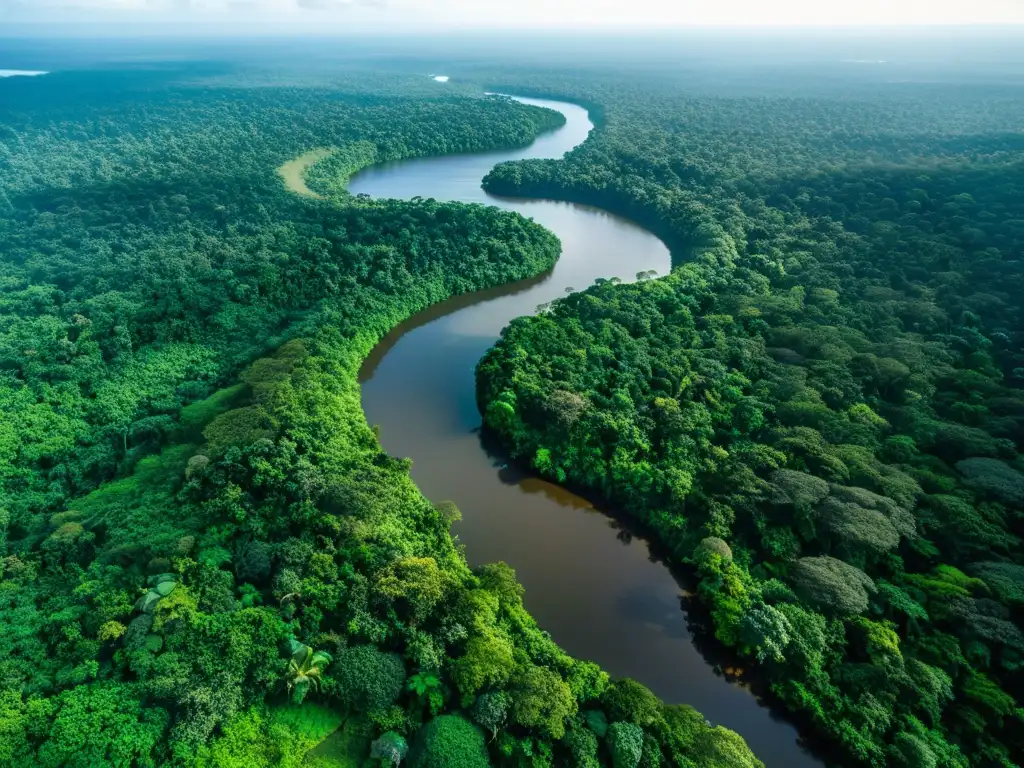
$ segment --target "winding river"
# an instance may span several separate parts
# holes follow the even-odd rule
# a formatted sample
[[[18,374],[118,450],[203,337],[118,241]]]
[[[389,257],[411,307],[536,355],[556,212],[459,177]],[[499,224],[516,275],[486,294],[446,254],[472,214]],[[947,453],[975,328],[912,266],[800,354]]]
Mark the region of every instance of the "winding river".
[[[683,608],[684,590],[645,540],[580,497],[549,483],[517,473],[481,442],[474,392],[474,367],[508,322],[573,289],[583,289],[600,277],[632,278],[638,271],[670,271],[668,248],[652,234],[627,221],[597,209],[561,202],[496,198],[480,188],[481,179],[497,162],[528,158],[558,158],[585,140],[593,127],[585,110],[574,104],[522,98],[523,102],[552,108],[566,115],[567,123],[521,150],[412,160],[374,166],[354,176],[350,192],[402,199],[420,197],[488,204],[520,212],[553,231],[562,241],[562,256],[551,273],[521,283],[456,298],[430,308],[394,330],[369,356],[361,373],[363,406],[369,423],[379,425],[382,445],[393,455],[413,458],[412,476],[429,499],[455,501],[464,517],[454,528],[472,564],[502,560],[513,566],[526,591],[526,606],[539,623],[571,655],[594,660],[613,675],[637,678],[668,702],[691,704],[713,723],[737,730],[769,768],[800,768],[823,765],[800,746],[794,726],[775,717],[747,688],[733,681],[699,651]]]

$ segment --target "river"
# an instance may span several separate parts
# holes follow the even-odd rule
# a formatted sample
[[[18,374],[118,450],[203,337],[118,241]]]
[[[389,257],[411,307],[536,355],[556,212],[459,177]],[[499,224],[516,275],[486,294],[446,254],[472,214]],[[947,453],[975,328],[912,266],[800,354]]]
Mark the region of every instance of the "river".
[[[690,703],[710,721],[737,731],[769,768],[802,768],[823,765],[800,746],[795,727],[772,714],[746,687],[727,678],[697,648],[682,605],[684,590],[644,540],[578,496],[545,481],[519,474],[482,445],[474,393],[474,367],[508,322],[573,289],[582,290],[601,276],[632,280],[639,271],[654,270],[663,275],[671,269],[669,251],[657,237],[628,221],[593,208],[561,202],[499,198],[484,193],[479,182],[497,162],[529,158],[558,158],[585,140],[593,127],[585,109],[573,104],[522,98],[523,102],[552,108],[566,115],[567,123],[521,150],[411,160],[374,166],[356,175],[349,184],[351,193],[402,199],[422,197],[493,205],[531,217],[560,237],[563,252],[553,271],[536,279],[443,302],[410,319],[387,336],[366,360],[361,374],[363,406],[369,423],[379,425],[382,445],[390,454],[413,459],[412,476],[425,495],[435,501],[454,500],[464,517],[453,527],[472,565],[501,560],[511,565],[526,589],[525,604],[537,621],[571,655],[595,661],[612,675],[636,678],[669,703]]]

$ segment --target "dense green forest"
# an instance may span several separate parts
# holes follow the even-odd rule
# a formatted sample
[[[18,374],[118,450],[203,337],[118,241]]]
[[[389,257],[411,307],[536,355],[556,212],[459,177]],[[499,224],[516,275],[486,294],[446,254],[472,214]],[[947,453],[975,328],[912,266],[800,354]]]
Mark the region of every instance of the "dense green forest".
[[[484,182],[490,191],[592,203],[641,222],[667,241],[677,265],[670,276],[624,285],[610,278],[511,324],[477,370],[479,409],[509,451],[547,477],[591,489],[645,524],[677,561],[692,568],[718,640],[748,660],[785,706],[838,749],[845,763],[877,766],[1014,766],[1024,759],[1024,391],[1024,134],[1019,127],[1024,95],[1017,86],[916,83],[826,88],[819,80],[782,86],[714,96],[665,71],[601,77],[591,72],[515,74],[493,70],[488,76],[510,87],[571,98],[595,107],[603,129],[563,161],[535,160],[499,165]]]
[[[711,727],[690,706],[664,706],[647,689],[565,655],[526,613],[513,571],[501,563],[470,570],[448,530],[459,509],[426,500],[409,479],[409,462],[384,454],[360,407],[356,370],[377,339],[410,314],[451,295],[522,279],[551,268],[560,248],[554,236],[520,216],[481,206],[370,200],[346,195],[343,181],[369,161],[522,145],[561,122],[560,115],[453,87],[440,94],[420,77],[332,75],[332,86],[279,85],[206,67],[175,64],[159,68],[71,72],[0,84],[0,558],[0,764],[16,766],[378,766],[596,765],[755,768],[761,765],[734,732]],[[323,150],[303,178],[320,198],[287,192],[278,167],[314,149]]]

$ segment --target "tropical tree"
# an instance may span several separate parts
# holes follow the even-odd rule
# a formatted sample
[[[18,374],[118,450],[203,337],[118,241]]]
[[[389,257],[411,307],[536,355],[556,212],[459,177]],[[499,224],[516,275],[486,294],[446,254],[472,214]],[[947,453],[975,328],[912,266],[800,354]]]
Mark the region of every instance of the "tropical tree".
[[[311,647],[297,643],[293,640],[293,644],[298,646],[293,652],[289,662],[286,677],[287,688],[295,703],[301,703],[311,688],[315,691],[320,689],[322,672],[332,660],[331,655],[323,651],[314,651]]]

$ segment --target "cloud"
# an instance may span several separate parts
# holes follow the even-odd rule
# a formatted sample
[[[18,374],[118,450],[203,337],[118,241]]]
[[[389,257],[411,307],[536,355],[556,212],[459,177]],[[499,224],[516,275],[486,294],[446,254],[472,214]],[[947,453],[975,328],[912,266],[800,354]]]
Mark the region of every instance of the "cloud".
[[[0,0],[0,7],[4,7],[40,11],[104,11],[123,12],[146,11],[186,11],[207,8],[220,8],[226,4],[220,0]]]
[[[356,6],[367,6],[382,7],[386,5],[385,0],[296,0],[297,6],[302,9],[317,11],[331,11],[344,10]]]
[[[246,10],[273,13],[286,13],[296,9],[320,11],[332,11],[343,10],[357,6],[382,6],[390,4],[385,0],[0,0],[0,8],[9,8],[47,12],[60,10],[71,11],[109,11],[113,12],[164,11],[197,12],[231,10]]]
[[[871,0],[832,3],[819,0],[720,0],[518,0],[512,4],[506,0],[0,0],[0,25],[9,20],[43,24],[88,22],[107,23],[122,21],[144,24],[177,23],[234,23],[243,17],[250,24],[284,28],[290,24],[317,32],[332,22],[397,25],[413,28],[424,26],[458,28],[476,26],[532,27],[556,26],[683,26],[699,24],[781,25],[792,24],[901,24],[1024,23],[1024,0]]]
[[[163,4],[163,0],[8,0],[2,5],[9,7],[44,10],[63,9],[98,10],[139,10],[155,7]]]

